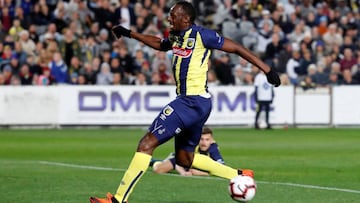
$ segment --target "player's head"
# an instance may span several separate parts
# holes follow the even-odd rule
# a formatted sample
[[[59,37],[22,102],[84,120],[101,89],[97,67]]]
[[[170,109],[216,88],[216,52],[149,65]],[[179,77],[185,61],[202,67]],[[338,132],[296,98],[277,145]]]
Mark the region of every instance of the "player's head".
[[[179,2],[178,2],[171,8],[168,20],[170,24],[170,30],[175,31],[180,31],[186,29],[194,23],[196,17],[196,13],[195,9],[192,4],[186,1],[181,1]]]
[[[210,128],[206,127],[204,127],[202,131],[202,133],[199,144],[199,147],[201,151],[207,151],[212,143],[214,143],[213,134],[212,130]]]

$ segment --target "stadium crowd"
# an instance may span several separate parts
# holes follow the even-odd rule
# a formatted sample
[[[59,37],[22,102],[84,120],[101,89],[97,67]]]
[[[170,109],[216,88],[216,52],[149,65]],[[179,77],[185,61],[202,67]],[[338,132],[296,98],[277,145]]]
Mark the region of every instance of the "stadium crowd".
[[[167,37],[169,33],[167,18],[169,7],[175,1],[156,0],[14,0],[0,0],[0,85],[51,85],[58,84],[87,85],[165,85],[174,83],[171,67],[171,54],[154,50],[132,39],[123,38],[116,40],[110,31],[113,26],[119,24],[142,33],[154,34],[161,37]],[[198,12],[197,23],[216,30],[222,35],[240,43],[257,54],[267,63],[281,74],[282,85],[295,85],[308,89],[320,86],[360,84],[360,2],[355,0],[221,0],[192,0]],[[214,50],[209,66],[208,85],[253,85],[254,77],[258,70],[245,60],[235,55],[230,55]]]

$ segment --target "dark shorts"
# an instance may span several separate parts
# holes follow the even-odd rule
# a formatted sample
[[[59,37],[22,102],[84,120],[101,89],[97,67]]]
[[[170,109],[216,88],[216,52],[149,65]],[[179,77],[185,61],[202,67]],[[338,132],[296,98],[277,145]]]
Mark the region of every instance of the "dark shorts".
[[[211,99],[198,96],[179,96],[174,100],[164,107],[157,117],[154,120],[152,124],[149,129],[150,132],[156,136],[160,144],[164,143],[170,139],[175,136],[175,150],[182,149],[191,152],[193,152],[195,148],[198,144],[200,139],[203,126],[207,120],[210,114],[211,110]]]

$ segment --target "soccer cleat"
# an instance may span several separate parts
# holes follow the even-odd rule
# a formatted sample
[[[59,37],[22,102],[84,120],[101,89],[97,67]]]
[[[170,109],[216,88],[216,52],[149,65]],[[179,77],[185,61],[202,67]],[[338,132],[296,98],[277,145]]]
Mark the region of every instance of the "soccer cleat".
[[[119,203],[114,197],[111,193],[108,192],[106,196],[106,198],[100,198],[94,197],[90,197],[90,199],[89,199],[91,203]],[[125,203],[129,203],[127,202],[122,202]]]
[[[249,169],[238,169],[238,174],[241,175],[245,176],[249,176],[253,178],[254,178],[254,171]]]

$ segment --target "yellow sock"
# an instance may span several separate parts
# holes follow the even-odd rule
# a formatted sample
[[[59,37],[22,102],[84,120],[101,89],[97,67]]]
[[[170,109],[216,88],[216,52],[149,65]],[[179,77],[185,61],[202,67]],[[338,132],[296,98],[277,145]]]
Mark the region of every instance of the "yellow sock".
[[[230,179],[238,175],[238,173],[237,169],[234,169],[230,167],[215,161],[208,156],[197,153],[194,154],[194,159],[192,165],[192,167],[197,168],[202,170],[207,171],[212,175],[228,179]]]
[[[115,195],[115,197],[120,203],[122,202],[126,202],[128,198],[132,192],[134,187],[141,177],[146,171],[149,165],[151,159],[151,155],[139,152],[136,152],[129,166],[129,167],[125,173],[119,186]]]

